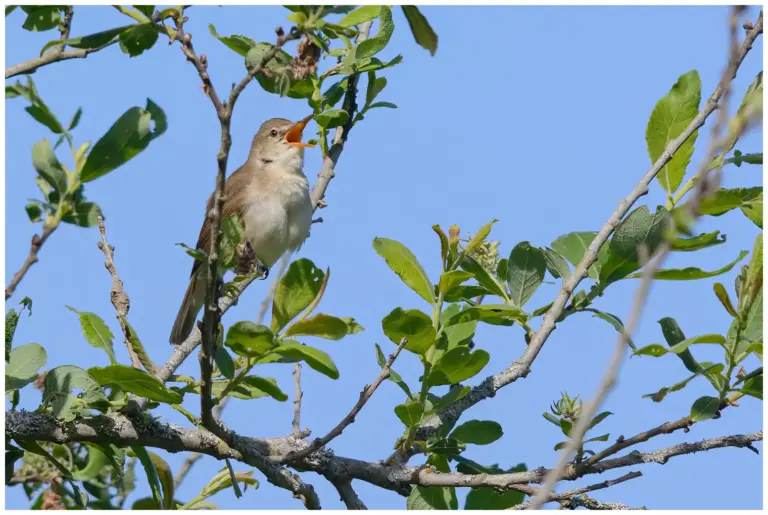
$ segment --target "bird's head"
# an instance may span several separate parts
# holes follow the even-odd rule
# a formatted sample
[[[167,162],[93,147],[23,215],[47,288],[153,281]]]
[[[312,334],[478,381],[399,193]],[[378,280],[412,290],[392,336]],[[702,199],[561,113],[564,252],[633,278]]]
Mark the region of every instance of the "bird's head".
[[[267,121],[262,124],[253,140],[251,151],[251,155],[266,165],[276,165],[282,168],[302,168],[305,147],[315,146],[301,141],[304,128],[314,115],[310,115],[296,123],[282,118],[274,118]]]

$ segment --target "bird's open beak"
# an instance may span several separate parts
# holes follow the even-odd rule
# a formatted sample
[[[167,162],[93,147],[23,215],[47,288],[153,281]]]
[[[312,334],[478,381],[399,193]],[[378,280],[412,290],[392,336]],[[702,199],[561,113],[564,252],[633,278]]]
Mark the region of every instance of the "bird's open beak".
[[[303,131],[309,121],[314,117],[313,113],[302,120],[293,125],[285,135],[285,139],[287,143],[300,147],[314,147],[315,145],[307,143],[301,141]]]

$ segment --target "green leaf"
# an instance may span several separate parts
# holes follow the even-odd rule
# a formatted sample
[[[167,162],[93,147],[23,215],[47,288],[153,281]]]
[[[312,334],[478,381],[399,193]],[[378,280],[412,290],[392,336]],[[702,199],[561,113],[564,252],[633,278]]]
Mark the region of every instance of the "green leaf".
[[[420,355],[423,355],[435,342],[436,334],[431,317],[418,310],[404,310],[398,307],[388,314],[382,321],[382,327],[385,334],[395,345],[399,345],[404,337],[408,339],[405,349]]]
[[[681,390],[695,378],[705,374],[709,375],[712,374],[719,374],[724,368],[724,364],[716,364],[704,369],[703,367],[701,373],[698,372],[689,377],[684,380],[677,383],[670,387],[663,387],[657,393],[643,395],[642,398],[649,398],[654,402],[660,402],[670,393]]]
[[[274,348],[272,352],[290,360],[295,362],[300,361],[304,361],[313,369],[333,379],[339,379],[339,374],[338,369],[328,354],[312,347],[288,340],[289,341],[282,341],[278,347]]]
[[[589,430],[593,428],[603,421],[603,420],[614,413],[607,411],[600,413],[593,418],[588,427],[587,430]],[[592,440],[587,440],[590,441],[594,441]]]
[[[477,260],[465,254],[460,265],[462,269],[473,274],[478,284],[490,292],[491,294],[496,295],[506,300],[508,298],[503,286],[487,271],[482,266]],[[470,294],[467,296],[475,296],[474,294]],[[473,287],[464,287],[468,289]]]
[[[82,332],[87,342],[93,347],[103,349],[106,353],[112,365],[117,365],[114,353],[113,344],[113,335],[108,327],[100,317],[93,313],[89,312],[80,312],[73,308],[68,306],[70,310],[77,314],[80,322]]]
[[[197,509],[202,509],[204,500],[220,492],[233,487],[232,476],[227,469],[221,471],[208,482],[208,483],[193,500],[179,508],[184,510]],[[234,475],[237,482],[254,488],[258,488],[259,484],[257,479],[253,478],[253,471],[237,472]]]
[[[228,329],[225,341],[225,346],[230,348],[234,352],[240,356],[257,358],[265,355],[273,348],[274,342],[274,337],[272,331],[268,328],[262,325],[258,325],[249,321],[241,321],[233,325]]]
[[[152,48],[156,42],[159,35],[154,23],[144,23],[133,25],[127,30],[121,32],[119,36],[119,40],[122,51],[131,57],[135,57]]]
[[[668,352],[679,354],[687,350],[691,345],[698,344],[715,344],[724,345],[726,340],[724,336],[717,334],[706,334],[695,337],[686,339],[670,347],[668,351],[663,346],[656,344],[644,347],[638,350],[635,354],[642,355],[650,355],[658,357],[667,353]]]
[[[713,194],[702,199],[699,206],[699,215],[719,216],[737,208],[750,205],[752,203],[762,203],[762,194],[763,188],[760,186],[748,188],[720,189]]]
[[[610,436],[609,432],[608,434],[601,435],[597,437],[593,437],[584,441],[584,443],[599,441],[600,441],[604,442],[608,440]]]
[[[100,386],[117,385],[127,392],[159,402],[174,404],[182,403],[182,397],[177,393],[167,389],[163,383],[155,377],[141,370],[125,365],[113,365],[106,367],[93,367],[88,369],[88,373]]]
[[[625,334],[625,329],[623,323],[618,317],[612,314],[605,312],[603,312],[593,308],[583,308],[583,310],[589,312],[593,313],[593,317],[598,318],[607,322],[613,326],[619,334]],[[631,338],[627,335],[627,341],[629,346],[635,351],[636,347],[633,342]]]
[[[559,237],[551,243],[551,247],[562,256],[575,266],[577,266],[583,257],[586,250],[597,234],[596,232],[572,232]],[[588,273],[590,278],[594,279],[598,279],[600,260],[589,268]],[[604,244],[602,248],[608,247]]]
[[[75,48],[92,50],[106,45],[119,38],[120,34],[135,26],[135,24],[131,24],[88,35],[68,39],[64,41],[58,39],[48,42],[41,50],[40,55],[42,56],[49,48],[63,44]]]
[[[743,386],[740,391],[745,394],[763,400],[763,375],[761,374],[753,377],[745,381]]]
[[[100,206],[96,203],[80,201],[74,206],[74,210],[67,213],[63,216],[62,221],[68,223],[82,227],[93,227],[98,225],[98,217],[103,215]]]
[[[77,414],[73,407],[74,398],[70,395],[75,388],[84,390],[84,396],[87,395],[90,405],[98,406],[104,404],[108,407],[108,400],[96,381],[81,368],[68,365],[53,368],[47,373],[44,381],[43,400],[42,406],[51,406],[53,415],[65,421],[73,421]]]
[[[16,6],[10,5],[12,6],[7,6],[5,9],[5,15],[6,17],[15,10],[18,6]]]
[[[463,271],[457,270],[453,270],[444,273],[440,276],[439,285],[439,291],[443,293],[447,293],[457,286],[473,277],[473,274]]]
[[[655,163],[660,157],[666,148],[669,142],[680,136],[697,115],[701,97],[701,81],[697,71],[693,70],[681,76],[666,96],[659,100],[654,108],[649,120],[646,131],[646,139],[648,152],[651,162]],[[657,177],[664,190],[671,194],[677,190],[681,183],[693,152],[698,130],[684,142],[669,162],[662,168]]]
[[[362,42],[356,47],[355,58],[359,60],[365,58],[372,57],[385,48],[389,42],[394,29],[394,25],[390,8],[387,6],[381,6],[379,17],[380,22],[376,36],[370,38]]]
[[[256,389],[263,392],[268,395],[281,402],[285,402],[289,397],[279,388],[275,379],[271,378],[265,378],[251,375],[244,378],[243,381],[248,387]]]
[[[567,261],[559,254],[550,248],[542,249],[546,263],[546,268],[554,278],[561,278],[568,279],[571,275],[571,271]]]
[[[286,273],[281,279],[276,290],[273,302],[271,328],[273,332],[277,333],[294,318],[312,303],[319,293],[325,276],[324,272],[320,269],[309,259],[303,258],[292,262]]]
[[[712,418],[718,411],[720,403],[719,399],[708,396],[702,396],[694,402],[691,408],[691,412],[690,417],[693,422],[698,422]]]
[[[61,22],[61,12],[62,6],[29,6],[26,10],[27,17],[22,27],[26,30],[34,32],[45,31],[50,30],[58,26]]]
[[[285,333],[285,336],[295,336],[300,335],[313,336],[333,340],[339,340],[348,334],[348,328],[346,323],[341,319],[330,315],[322,314],[317,315],[299,321],[290,326]]]
[[[763,206],[762,191],[759,196],[753,200],[741,206],[740,208],[746,217],[752,221],[755,225],[761,229],[763,228]]]
[[[370,105],[382,90],[386,87],[387,83],[386,77],[375,78],[375,72],[368,72],[368,81],[366,93],[366,105]]]
[[[394,409],[395,413],[398,417],[408,428],[416,425],[420,422],[423,411],[422,405],[418,402],[409,402],[411,403],[397,405]]]
[[[623,278],[641,267],[640,257],[641,247],[645,247],[647,259],[650,259],[661,242],[666,225],[667,211],[660,206],[652,216],[647,206],[641,206],[630,213],[617,228],[610,242],[608,258],[600,270],[599,281],[607,284]]]
[[[235,365],[232,358],[224,347],[219,347],[215,349],[214,358],[216,365],[223,376],[228,379],[233,379],[235,370]]]
[[[475,306],[468,307],[458,314],[452,317],[445,325],[450,326],[475,320],[494,325],[512,326],[515,321],[522,322],[526,321],[527,317],[523,311],[516,307],[504,304],[484,304]]]
[[[154,463],[147,450],[142,446],[131,446],[130,448],[137,457],[144,468],[156,507],[166,506],[161,490],[160,478]]]
[[[432,56],[436,53],[438,42],[438,37],[426,19],[416,6],[407,6],[403,5],[402,8],[409,24],[413,35],[418,44],[429,51]]]
[[[61,195],[67,191],[67,185],[68,181],[66,172],[53,151],[47,139],[45,139],[34,144],[32,154],[33,165],[41,177],[57,191]]]
[[[668,316],[658,321],[661,327],[667,345],[671,348],[685,340],[685,336],[676,321]],[[696,361],[689,349],[685,349],[675,354],[681,359],[685,366],[690,372],[699,373],[703,372],[701,365]]]
[[[219,36],[213,24],[208,24],[209,30],[212,35],[228,47],[244,57],[247,55],[248,51],[257,44],[251,39],[241,35],[223,36]]]
[[[508,259],[506,280],[509,287],[510,298],[516,306],[521,307],[531,298],[543,280],[546,269],[546,264],[544,253],[538,248],[531,246],[529,242],[521,242],[513,248]]]
[[[433,286],[426,273],[421,265],[411,251],[401,243],[390,239],[376,237],[373,241],[373,246],[377,253],[385,260],[388,265],[401,279],[401,280],[430,304],[434,303]]]
[[[417,486],[412,489],[410,494],[407,499],[407,510],[451,510],[451,489],[439,487],[427,487]]]
[[[464,249],[465,254],[469,254],[482,243],[487,237],[490,233],[493,224],[499,220],[495,219],[490,222],[484,225],[469,241]]]
[[[5,368],[5,388],[6,394],[11,391],[18,390],[35,381],[38,377],[38,370],[47,364],[47,354],[44,348],[40,345],[36,343],[29,343],[10,350],[7,366]]]
[[[36,203],[30,203],[25,206],[26,211],[29,219],[32,223],[40,222],[44,219],[42,218],[43,212],[40,204]]]
[[[82,170],[81,177],[82,182],[89,182],[110,172],[127,162],[141,152],[156,138],[165,132],[167,125],[165,114],[152,100],[147,99],[146,109],[133,107],[123,114],[94,146],[88,155]],[[156,130],[150,129],[153,121]]]
[[[693,238],[677,238],[672,241],[672,246],[671,250],[676,251],[690,252],[725,243],[726,239],[726,236],[719,237],[721,231],[715,231],[711,233],[705,233]]]
[[[431,386],[443,385],[447,385],[459,383],[476,375],[483,369],[488,362],[490,358],[489,354],[483,350],[476,350],[472,353],[467,347],[459,346],[446,352],[434,366],[429,376],[428,380]]]
[[[342,126],[348,122],[349,118],[349,113],[342,109],[335,109],[331,110],[325,111],[315,116],[314,119],[318,125],[326,129],[329,129]]]
[[[371,5],[366,5],[355,10],[348,14],[337,23],[340,26],[348,28],[353,27],[374,19],[378,17],[381,10],[381,6]]]
[[[413,396],[407,384],[403,381],[401,376],[390,367],[390,372],[387,379],[398,385],[409,398]],[[376,351],[377,355],[377,362],[382,369],[386,365],[386,360],[383,352],[378,344],[375,344]]]
[[[253,380],[249,378],[257,376],[247,376],[238,382],[236,386],[230,390],[229,395],[239,399],[247,400],[270,396],[282,402],[281,395],[275,396],[258,387],[264,385],[264,381],[271,383],[271,386],[265,386],[265,388],[275,393],[276,389],[279,391],[276,380],[272,378],[266,378],[258,377]],[[212,395],[219,398],[230,381],[228,380],[214,380],[212,383]],[[196,394],[200,394],[199,386],[191,390],[186,390]]]
[[[745,250],[740,252],[739,256],[732,262],[717,270],[708,272],[696,267],[689,267],[682,269],[660,269],[655,272],[654,278],[658,280],[695,280],[719,276],[728,272],[749,253]],[[638,273],[627,276],[627,278],[641,278],[642,274]]]
[[[721,303],[727,312],[733,317],[737,318],[738,314],[732,303],[730,299],[727,291],[724,285],[718,282],[713,285],[713,289],[718,299]]]
[[[173,509],[174,505],[174,481],[172,472],[170,466],[159,456],[152,452],[148,452],[149,457],[156,471],[162,491],[163,509]]]
[[[501,425],[493,421],[488,421],[472,420],[462,424],[454,429],[448,437],[466,443],[480,445],[487,445],[494,442],[503,436],[503,431]]]

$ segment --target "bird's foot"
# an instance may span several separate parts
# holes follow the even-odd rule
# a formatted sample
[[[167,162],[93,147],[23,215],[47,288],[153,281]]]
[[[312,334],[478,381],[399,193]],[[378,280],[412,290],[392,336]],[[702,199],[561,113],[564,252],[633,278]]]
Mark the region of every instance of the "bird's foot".
[[[249,241],[246,240],[237,246],[238,262],[235,268],[235,273],[239,275],[261,275],[263,280],[269,276],[269,268],[264,265],[256,255]]]

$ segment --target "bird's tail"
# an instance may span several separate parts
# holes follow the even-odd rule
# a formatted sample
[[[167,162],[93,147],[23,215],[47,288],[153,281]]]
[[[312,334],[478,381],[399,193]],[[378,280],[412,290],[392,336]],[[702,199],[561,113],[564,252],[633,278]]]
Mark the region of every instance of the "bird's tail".
[[[191,278],[183,300],[172,329],[170,337],[170,343],[176,345],[183,343],[193,330],[196,318],[203,305],[205,296],[205,277],[198,273],[194,273]]]

